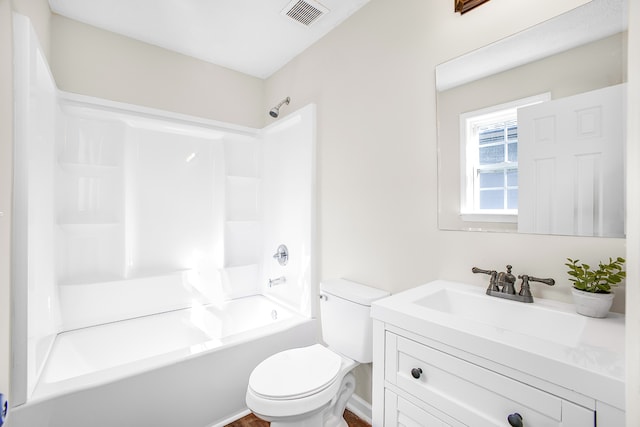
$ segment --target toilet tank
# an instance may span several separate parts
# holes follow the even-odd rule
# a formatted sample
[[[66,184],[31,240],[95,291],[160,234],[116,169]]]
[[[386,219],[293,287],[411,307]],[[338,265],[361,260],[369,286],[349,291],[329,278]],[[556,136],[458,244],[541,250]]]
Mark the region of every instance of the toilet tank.
[[[320,301],[322,333],[323,339],[329,348],[349,358],[362,363],[368,363],[372,361],[372,320],[370,316],[370,309],[372,301],[388,296],[389,292],[374,288],[344,279],[333,279],[320,282]]]

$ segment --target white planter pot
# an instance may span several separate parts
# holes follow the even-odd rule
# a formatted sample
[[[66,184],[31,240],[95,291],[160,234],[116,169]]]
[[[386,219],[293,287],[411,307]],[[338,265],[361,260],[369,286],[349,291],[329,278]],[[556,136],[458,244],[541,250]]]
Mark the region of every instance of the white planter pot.
[[[608,294],[586,292],[572,288],[573,297],[577,313],[591,317],[601,318],[606,317],[613,303],[614,293],[612,292]]]

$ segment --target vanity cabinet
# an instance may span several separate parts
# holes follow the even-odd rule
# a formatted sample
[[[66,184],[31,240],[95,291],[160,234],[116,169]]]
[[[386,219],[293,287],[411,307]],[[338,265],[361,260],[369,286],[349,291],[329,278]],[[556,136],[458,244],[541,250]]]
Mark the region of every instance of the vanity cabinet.
[[[373,393],[373,427],[414,426],[493,427],[515,425],[530,427],[617,427],[625,425],[624,400],[624,347],[618,347],[624,336],[623,317],[612,314],[609,320],[592,325],[590,319],[586,320],[581,336],[570,344],[546,343],[530,335],[523,339],[510,330],[509,323],[519,319],[512,319],[500,328],[466,319],[425,309],[425,297],[417,290],[410,290],[408,299],[398,294],[374,303],[372,309],[374,328]],[[598,329],[607,333],[610,347],[596,347],[589,334]],[[523,304],[522,310],[532,309],[528,304],[504,301],[499,304]],[[555,302],[547,307],[541,302],[537,309],[547,310],[556,306]],[[417,308],[405,303],[418,300],[421,306]],[[480,289],[479,298],[489,298]],[[440,283],[440,288],[446,287],[451,283]]]
[[[385,331],[385,343],[384,372],[385,380],[385,426],[405,425],[426,426],[464,426],[483,427],[508,425],[507,416],[518,413],[522,418],[524,426],[585,426],[594,425],[594,410],[583,407],[480,366],[392,332]]]

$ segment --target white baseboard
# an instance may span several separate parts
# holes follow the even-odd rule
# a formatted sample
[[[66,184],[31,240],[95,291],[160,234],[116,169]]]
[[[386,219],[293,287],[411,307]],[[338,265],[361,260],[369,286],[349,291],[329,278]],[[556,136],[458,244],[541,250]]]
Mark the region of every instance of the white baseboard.
[[[238,420],[251,413],[251,412],[248,408],[240,412],[233,415],[222,421],[216,423],[210,426],[211,427],[223,427],[233,422]]]
[[[360,418],[370,424],[372,423],[372,408],[371,404],[367,402],[363,399],[355,394],[353,394],[347,404],[347,409]]]

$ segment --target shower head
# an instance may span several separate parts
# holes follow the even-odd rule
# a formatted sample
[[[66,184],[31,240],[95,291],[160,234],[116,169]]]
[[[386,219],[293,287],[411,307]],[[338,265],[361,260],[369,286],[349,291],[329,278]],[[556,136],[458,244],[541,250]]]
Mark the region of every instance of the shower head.
[[[269,115],[274,118],[277,118],[279,115],[279,111],[282,105],[286,104],[287,106],[290,102],[290,97],[287,97],[281,101],[274,107],[269,111]]]

